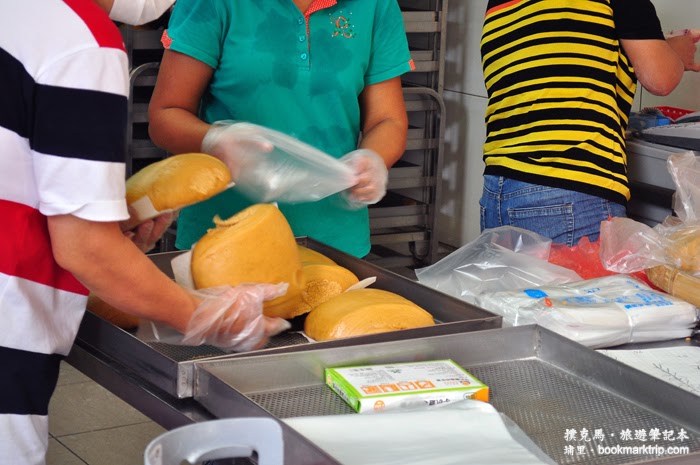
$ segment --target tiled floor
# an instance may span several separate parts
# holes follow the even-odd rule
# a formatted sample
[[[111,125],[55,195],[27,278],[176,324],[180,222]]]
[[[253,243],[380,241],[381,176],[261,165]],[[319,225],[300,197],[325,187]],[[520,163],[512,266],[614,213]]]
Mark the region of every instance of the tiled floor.
[[[63,361],[57,387],[49,407],[49,450],[46,465],[142,465],[144,449],[151,440],[166,431],[164,429],[111,393]]]

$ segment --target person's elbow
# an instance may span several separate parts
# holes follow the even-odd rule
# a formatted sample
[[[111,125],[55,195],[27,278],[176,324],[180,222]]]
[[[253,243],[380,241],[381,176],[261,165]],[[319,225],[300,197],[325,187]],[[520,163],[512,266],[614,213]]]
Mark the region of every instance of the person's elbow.
[[[651,80],[644,82],[640,81],[645,90],[652,94],[656,96],[667,96],[673,92],[676,88],[680,82],[682,74],[679,76],[673,76],[666,78],[659,78]]]
[[[163,117],[162,118],[163,109],[159,106],[151,102],[148,108],[148,117],[149,121],[148,128],[148,133],[149,137],[154,144],[159,147],[163,147],[166,142],[165,129],[162,123]]]
[[[660,63],[656,66],[645,68],[641,68],[636,71],[639,82],[647,91],[656,96],[666,96],[673,92],[680,82],[684,74],[684,67],[680,60],[670,60]]]

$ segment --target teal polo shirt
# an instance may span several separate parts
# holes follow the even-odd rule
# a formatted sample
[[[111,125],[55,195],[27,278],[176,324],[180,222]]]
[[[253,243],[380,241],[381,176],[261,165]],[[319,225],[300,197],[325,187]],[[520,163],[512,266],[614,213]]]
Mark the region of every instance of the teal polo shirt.
[[[291,0],[236,1],[232,0],[177,0],[163,42],[166,48],[188,55],[211,66],[215,71],[202,99],[200,117],[205,121],[234,120],[250,122],[286,133],[337,158],[356,148],[360,132],[360,110],[358,98],[364,87],[396,77],[411,70],[412,66],[401,12],[395,0],[316,0],[306,13],[301,13]],[[349,210],[342,207],[339,196],[335,195],[316,202],[278,205],[297,236],[307,236],[358,257],[364,256],[370,251],[368,209]],[[208,201],[183,209],[179,216],[176,247],[188,250],[213,224],[213,216],[228,218],[252,203],[233,187]]]

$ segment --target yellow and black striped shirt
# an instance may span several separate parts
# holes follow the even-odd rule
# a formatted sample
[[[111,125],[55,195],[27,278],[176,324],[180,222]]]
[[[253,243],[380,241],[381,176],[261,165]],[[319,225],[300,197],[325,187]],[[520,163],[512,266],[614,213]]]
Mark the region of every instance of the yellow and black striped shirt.
[[[482,63],[488,98],[486,117],[487,137],[484,147],[485,173],[532,183],[588,193],[624,204],[629,198],[624,135],[636,87],[634,71],[620,44],[620,39],[664,39],[660,24],[650,0],[490,0],[484,21],[481,44]]]

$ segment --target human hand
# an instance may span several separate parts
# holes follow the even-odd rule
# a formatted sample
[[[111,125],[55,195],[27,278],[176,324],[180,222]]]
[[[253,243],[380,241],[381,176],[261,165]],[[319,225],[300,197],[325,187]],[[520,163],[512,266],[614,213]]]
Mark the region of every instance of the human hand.
[[[146,221],[129,230],[124,231],[124,235],[131,239],[140,250],[145,253],[153,249],[158,241],[177,218],[177,212],[166,212],[156,217]]]
[[[234,287],[226,286],[192,291],[194,296],[202,299],[189,321],[181,343],[188,345],[210,344],[228,351],[241,352],[264,347],[269,338],[291,327],[290,323],[283,319],[263,316],[263,303],[285,294],[288,288],[287,282],[277,284],[242,284]]]
[[[388,181],[388,170],[383,159],[375,152],[369,149],[358,149],[343,156],[340,160],[352,168],[356,179],[356,184],[347,191],[348,200],[352,203],[361,204],[374,204],[380,201],[386,194],[386,189]]]
[[[680,34],[673,34],[666,38],[666,40],[669,45],[680,58],[686,71],[700,71],[700,63],[695,63],[695,56],[697,49],[697,44],[700,39],[700,30],[685,30]]]
[[[248,157],[261,153],[271,152],[274,147],[270,142],[261,138],[259,139],[251,138],[248,125],[231,121],[218,121],[211,125],[202,142],[201,151],[214,156],[226,164],[230,171],[234,182],[237,178]],[[244,130],[245,132],[245,137],[241,137]]]

